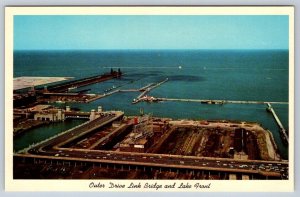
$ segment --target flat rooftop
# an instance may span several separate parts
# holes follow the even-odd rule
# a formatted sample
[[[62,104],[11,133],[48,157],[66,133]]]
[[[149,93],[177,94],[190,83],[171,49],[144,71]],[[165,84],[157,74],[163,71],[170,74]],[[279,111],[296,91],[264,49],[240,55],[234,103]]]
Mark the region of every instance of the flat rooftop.
[[[13,85],[13,90],[18,90],[26,88],[29,88],[35,86],[48,84],[56,82],[61,81],[72,79],[72,77],[35,77],[24,76],[20,77],[14,78]]]
[[[42,111],[43,110],[51,107],[51,105],[37,105],[29,109],[32,111]]]

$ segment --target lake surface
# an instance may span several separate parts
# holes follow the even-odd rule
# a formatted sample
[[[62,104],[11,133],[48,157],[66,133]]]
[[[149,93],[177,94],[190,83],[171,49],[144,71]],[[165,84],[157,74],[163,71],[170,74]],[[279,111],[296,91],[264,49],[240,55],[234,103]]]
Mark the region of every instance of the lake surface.
[[[139,88],[148,84],[169,78],[169,81],[150,92],[150,96],[172,98],[214,99],[227,100],[276,101],[288,102],[289,67],[288,50],[282,50],[119,50],[97,51],[14,51],[14,77],[27,76],[48,76],[81,78],[109,72],[112,67],[116,70],[120,68],[124,75],[121,79],[116,79],[80,88],[84,89],[91,89],[88,93],[101,93],[114,86],[121,86],[122,89]],[[266,105],[242,104],[208,105],[197,103],[176,102],[146,103],[130,104],[139,93],[134,92],[130,93],[116,93],[111,96],[100,99],[88,104],[64,104],[60,106],[70,105],[85,111],[96,109],[100,104],[106,110],[122,110],[127,115],[138,115],[141,107],[146,113],[150,113],[154,116],[162,116],[174,118],[203,119],[221,119],[251,121],[260,123],[264,128],[268,128],[273,134],[283,158],[287,159],[288,153],[287,147],[282,144],[279,134],[279,129],[271,114],[266,112]],[[14,148],[19,149],[27,146],[33,142],[27,139],[34,138],[36,142],[57,133],[59,125],[70,127],[81,122],[71,121],[38,128],[26,135],[22,135],[14,141]],[[288,105],[272,105],[284,126],[288,130]],[[42,133],[48,132],[47,137]]]

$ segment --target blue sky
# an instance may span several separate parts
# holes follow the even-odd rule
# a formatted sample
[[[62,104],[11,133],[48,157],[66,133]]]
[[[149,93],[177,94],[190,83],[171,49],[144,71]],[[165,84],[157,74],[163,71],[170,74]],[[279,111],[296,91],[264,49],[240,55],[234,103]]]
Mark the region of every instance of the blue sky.
[[[55,16],[14,16],[14,50],[26,50],[89,49],[288,49],[288,16],[116,16]]]

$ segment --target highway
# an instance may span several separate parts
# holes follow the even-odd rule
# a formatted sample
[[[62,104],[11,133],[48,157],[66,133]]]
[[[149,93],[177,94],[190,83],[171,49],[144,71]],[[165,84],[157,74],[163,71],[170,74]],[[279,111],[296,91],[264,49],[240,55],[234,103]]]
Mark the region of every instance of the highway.
[[[171,155],[153,154],[131,153],[123,152],[101,151],[94,150],[74,149],[60,148],[56,150],[52,149],[45,152],[41,152],[37,149],[32,150],[31,153],[50,158],[55,159],[77,161],[86,161],[103,163],[141,166],[152,167],[163,167],[179,169],[209,170],[213,171],[226,172],[239,173],[262,174],[274,173],[278,175],[286,176],[288,172],[288,162],[260,161],[256,160],[248,161],[219,158],[209,158],[201,157],[181,156]],[[43,158],[42,156],[37,158]]]
[[[73,128],[62,134],[54,138],[52,138],[41,143],[35,146],[35,150],[36,149],[38,148],[40,153],[45,152],[46,152],[54,147],[58,146],[62,146],[69,142],[90,132],[117,119],[123,115],[123,113],[116,114],[112,113],[108,113],[92,121],[85,123]],[[28,149],[28,153],[32,153],[33,149],[30,149],[29,151]],[[38,153],[36,152],[34,151],[34,153]]]

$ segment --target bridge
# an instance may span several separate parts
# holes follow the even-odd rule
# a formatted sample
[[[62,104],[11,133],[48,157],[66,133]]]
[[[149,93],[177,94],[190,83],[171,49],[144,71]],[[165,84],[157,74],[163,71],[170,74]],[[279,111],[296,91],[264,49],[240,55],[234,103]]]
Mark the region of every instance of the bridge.
[[[86,112],[74,111],[64,111],[65,117],[67,119],[89,119],[90,117],[90,112]]]
[[[281,177],[285,174],[288,174],[288,161],[271,161],[249,160],[239,160],[219,158],[198,157],[192,156],[167,155],[163,154],[133,153],[124,152],[106,151],[94,150],[78,149],[58,148],[57,150],[53,149],[36,155],[30,154],[15,154],[14,156],[25,160],[29,158],[35,162],[57,162],[64,163],[73,162],[74,165],[78,165],[81,163],[87,163],[99,166],[100,167],[119,167],[123,168],[126,167],[129,169],[140,168],[138,169],[145,168],[150,169],[154,168],[159,170],[166,169],[175,171],[180,170],[207,171],[229,173],[241,173],[257,175]]]
[[[59,143],[53,147],[58,147],[62,146],[76,139],[77,138],[81,137],[95,130],[96,129],[100,128],[116,120],[122,116],[123,114],[124,113],[120,113],[118,114],[105,114],[104,116],[97,118],[94,120],[88,122],[88,124],[83,124],[79,127],[75,128],[71,130],[67,133],[59,138],[56,139],[57,143],[58,141]],[[42,150],[43,148],[41,147],[40,149]]]

